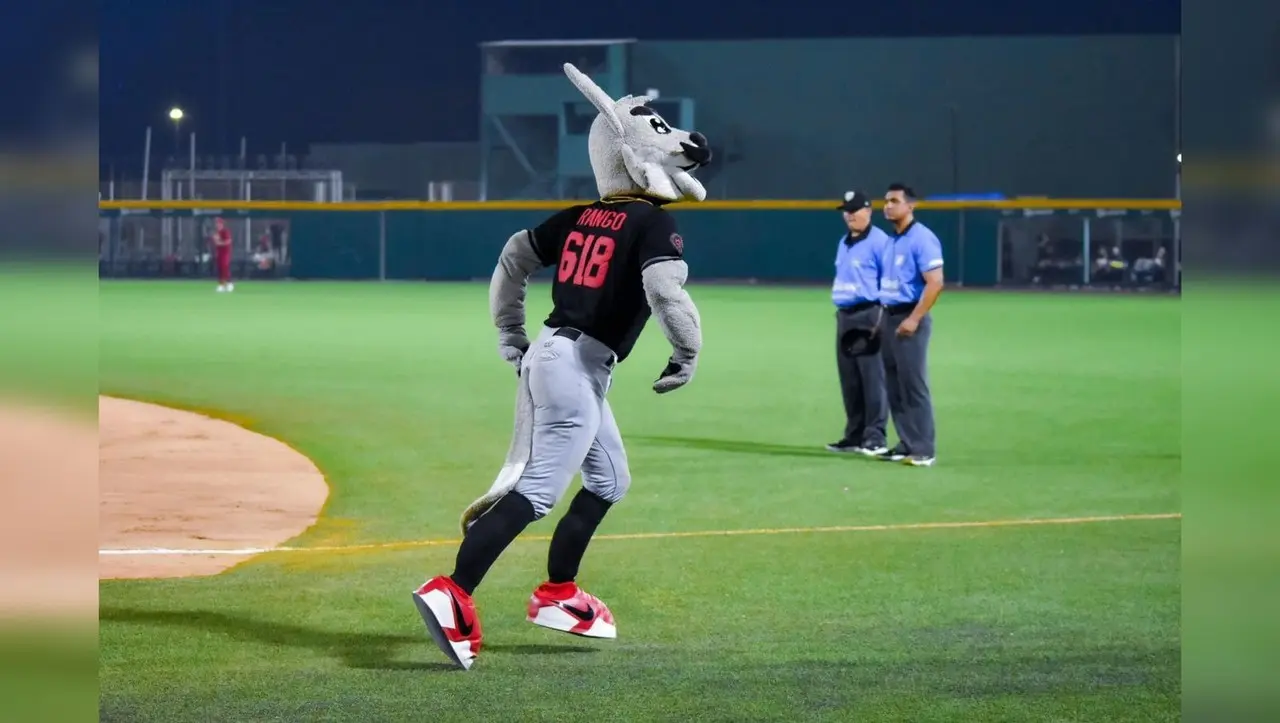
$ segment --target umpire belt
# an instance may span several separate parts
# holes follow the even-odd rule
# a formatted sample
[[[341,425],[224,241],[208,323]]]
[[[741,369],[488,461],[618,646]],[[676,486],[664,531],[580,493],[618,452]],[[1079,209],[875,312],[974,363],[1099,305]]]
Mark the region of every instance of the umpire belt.
[[[838,307],[839,311],[846,314],[851,314],[881,306],[880,302],[876,301],[862,301],[851,305]]]

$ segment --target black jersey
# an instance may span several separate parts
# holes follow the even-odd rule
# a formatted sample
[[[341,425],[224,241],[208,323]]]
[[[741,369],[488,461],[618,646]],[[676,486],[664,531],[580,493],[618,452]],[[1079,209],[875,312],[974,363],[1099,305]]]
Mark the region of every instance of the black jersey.
[[[609,346],[621,361],[631,352],[651,313],[642,284],[642,270],[650,264],[682,258],[683,244],[673,217],[660,206],[662,202],[638,196],[619,196],[568,208],[555,214],[530,233],[533,249],[544,266],[557,268],[553,283],[552,296],[554,307],[546,322],[547,326],[575,328]]]

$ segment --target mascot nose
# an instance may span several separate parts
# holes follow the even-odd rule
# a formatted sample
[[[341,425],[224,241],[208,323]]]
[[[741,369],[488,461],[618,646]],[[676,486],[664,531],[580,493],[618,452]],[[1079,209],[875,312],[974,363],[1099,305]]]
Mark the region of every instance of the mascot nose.
[[[681,142],[681,146],[685,156],[694,163],[694,167],[707,165],[711,162],[712,156],[712,152],[704,135],[697,132],[690,132],[690,143]]]

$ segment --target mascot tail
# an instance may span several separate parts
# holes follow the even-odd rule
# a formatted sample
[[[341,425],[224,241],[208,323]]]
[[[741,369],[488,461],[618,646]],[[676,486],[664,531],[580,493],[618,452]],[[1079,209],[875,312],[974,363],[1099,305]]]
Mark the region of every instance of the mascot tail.
[[[529,460],[532,443],[533,421],[533,400],[529,389],[528,374],[522,374],[518,385],[515,409],[515,420],[512,440],[504,463],[491,487],[485,494],[470,504],[463,512],[460,520],[462,532],[465,536],[471,525],[484,514],[505,495],[514,488],[521,476]]]

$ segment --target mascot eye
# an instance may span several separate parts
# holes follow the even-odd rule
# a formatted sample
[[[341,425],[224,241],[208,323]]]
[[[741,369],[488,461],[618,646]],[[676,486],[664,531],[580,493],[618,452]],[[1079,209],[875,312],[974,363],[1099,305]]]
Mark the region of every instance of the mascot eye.
[[[671,128],[660,118],[655,117],[650,119],[650,124],[657,133],[662,134],[667,134],[671,133]]]

